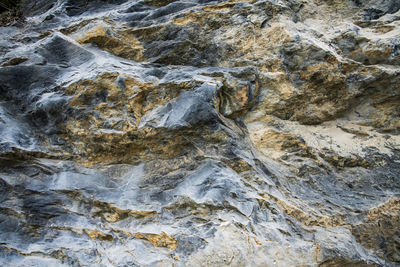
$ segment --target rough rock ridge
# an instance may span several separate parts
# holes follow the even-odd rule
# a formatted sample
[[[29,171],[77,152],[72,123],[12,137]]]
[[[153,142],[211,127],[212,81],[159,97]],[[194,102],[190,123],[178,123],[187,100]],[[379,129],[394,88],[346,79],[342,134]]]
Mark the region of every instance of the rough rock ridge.
[[[400,266],[400,2],[395,0],[96,0],[26,0],[21,3],[25,19],[0,26],[0,266],[6,266],[353,266]]]

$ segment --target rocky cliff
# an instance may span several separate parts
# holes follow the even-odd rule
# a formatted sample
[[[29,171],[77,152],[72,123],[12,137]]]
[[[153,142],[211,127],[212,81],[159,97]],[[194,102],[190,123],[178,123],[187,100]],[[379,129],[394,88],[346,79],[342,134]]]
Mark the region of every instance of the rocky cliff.
[[[322,266],[400,266],[400,2],[396,0],[91,0],[33,0],[20,3],[24,18],[5,21],[0,31],[0,266]]]

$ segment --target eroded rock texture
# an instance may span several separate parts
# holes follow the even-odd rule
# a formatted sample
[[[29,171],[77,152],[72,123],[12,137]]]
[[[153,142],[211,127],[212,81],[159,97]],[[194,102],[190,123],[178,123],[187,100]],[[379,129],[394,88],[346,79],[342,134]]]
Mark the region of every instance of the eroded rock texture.
[[[0,29],[0,266],[363,266],[400,266],[400,4],[399,0],[338,0],[233,0],[229,1],[197,0],[33,0],[24,2],[25,23],[18,22]]]

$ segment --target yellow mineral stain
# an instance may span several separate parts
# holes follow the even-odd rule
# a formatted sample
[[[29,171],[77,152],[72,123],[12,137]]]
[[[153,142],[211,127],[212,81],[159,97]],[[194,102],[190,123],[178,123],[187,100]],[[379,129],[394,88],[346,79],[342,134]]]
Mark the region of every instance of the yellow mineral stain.
[[[113,241],[113,239],[112,235],[106,234],[101,232],[96,229],[91,231],[86,229],[85,228],[85,232],[91,239],[103,241]]]
[[[395,197],[380,205],[376,207],[369,210],[368,213],[368,221],[373,221],[385,216],[386,215],[390,215],[394,214],[395,215],[400,216],[400,198]]]
[[[158,213],[154,211],[142,211],[130,210],[128,214],[136,219],[149,218],[153,217]]]
[[[203,8],[204,11],[228,11],[238,3],[242,3],[246,2],[250,3],[255,1],[249,0],[232,0],[234,1],[229,1],[222,3],[214,5],[209,5]]]
[[[335,227],[344,225],[343,218],[340,216],[330,216],[316,215],[308,213],[297,207],[290,204],[285,201],[272,197],[276,202],[280,208],[282,210],[289,216],[294,218],[298,220],[307,226],[314,226],[331,227]]]
[[[111,28],[103,25],[97,25],[92,29],[87,32],[84,36],[77,39],[77,42],[82,43],[94,43],[101,48],[117,56],[137,61],[141,61],[143,52],[143,47],[140,41],[128,30],[115,31]]]
[[[166,247],[170,250],[175,250],[178,244],[178,242],[175,238],[168,235],[165,232],[161,232],[161,234],[143,233],[136,233],[134,236],[139,239],[144,239],[150,242],[156,247]]]

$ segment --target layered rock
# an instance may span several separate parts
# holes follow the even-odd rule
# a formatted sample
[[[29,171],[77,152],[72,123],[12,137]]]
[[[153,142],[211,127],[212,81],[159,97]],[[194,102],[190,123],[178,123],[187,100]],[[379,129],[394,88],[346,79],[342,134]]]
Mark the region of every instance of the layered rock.
[[[85,0],[35,1],[24,2],[25,23],[15,22],[0,28],[0,94],[0,188],[1,192],[0,263],[9,266],[326,266],[395,266],[399,265],[400,123],[400,14],[398,1],[331,1],[309,0],[303,1],[233,0],[229,1]]]

